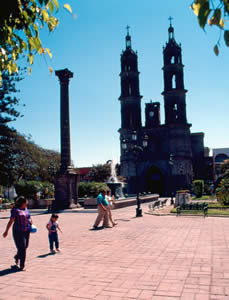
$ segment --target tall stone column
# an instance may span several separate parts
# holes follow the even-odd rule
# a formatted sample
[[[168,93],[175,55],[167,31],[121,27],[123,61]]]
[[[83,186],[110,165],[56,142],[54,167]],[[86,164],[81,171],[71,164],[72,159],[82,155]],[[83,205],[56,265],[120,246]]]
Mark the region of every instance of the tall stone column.
[[[60,84],[60,117],[61,151],[61,161],[60,170],[56,177],[55,184],[55,199],[53,207],[54,210],[60,210],[74,207],[74,205],[77,201],[77,175],[75,171],[71,165],[71,153],[70,130],[69,103],[69,80],[73,77],[73,73],[67,69],[55,71],[56,76],[59,78]]]
[[[61,140],[61,166],[60,171],[63,175],[66,172],[67,168],[71,166],[71,157],[70,136],[70,128],[69,107],[69,84],[70,78],[73,78],[73,73],[67,69],[63,69],[65,70],[60,70],[55,72],[56,76],[58,76],[60,83],[60,108]]]

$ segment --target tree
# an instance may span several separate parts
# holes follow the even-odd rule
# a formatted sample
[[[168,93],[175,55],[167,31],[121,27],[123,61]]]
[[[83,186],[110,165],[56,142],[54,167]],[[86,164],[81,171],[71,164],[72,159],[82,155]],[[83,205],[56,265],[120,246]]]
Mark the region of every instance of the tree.
[[[194,0],[191,5],[191,7],[196,16],[197,16],[200,27],[204,30],[206,25],[213,26],[217,26],[219,29],[219,38],[215,46],[214,47],[214,51],[217,56],[219,53],[219,49],[221,38],[222,32],[224,36],[225,45],[229,47],[229,29],[228,31],[225,27],[225,23],[229,21],[229,0]]]
[[[79,185],[78,189],[79,197],[89,196],[96,197],[100,191],[101,189],[107,191],[109,190],[109,188],[105,183],[97,182],[91,182],[87,183],[83,182],[80,182]]]
[[[223,179],[222,179],[219,185],[219,186],[216,190],[217,199],[224,205],[229,205],[229,178],[225,178]]]
[[[54,182],[54,178],[55,174],[59,169],[60,161],[60,154],[55,151],[43,148],[37,145],[28,138],[15,132],[12,132],[12,138],[7,137],[7,142],[4,147],[3,152],[0,145],[0,185],[9,186],[13,185],[16,182],[22,180],[30,181],[39,180],[45,182]]]
[[[221,173],[223,178],[229,178],[229,159],[225,160],[225,161],[221,163],[220,168],[220,173]]]
[[[105,182],[111,175],[111,169],[110,164],[98,164],[94,166],[93,166],[91,171],[90,174],[90,178],[93,180],[91,181],[100,182]]]
[[[13,148],[15,155],[14,157],[15,169],[17,172],[18,180],[22,179],[27,180],[37,180],[50,182],[54,182],[54,178],[55,174],[59,169],[60,161],[60,154],[56,151],[42,148],[34,143],[31,139],[19,134],[17,134]]]
[[[204,190],[204,181],[202,180],[194,180],[192,183],[192,191],[195,195],[197,199],[198,198],[202,197]]]
[[[1,5],[0,16],[0,82],[1,80],[1,72],[4,70],[8,70],[9,74],[13,73],[18,71],[17,59],[21,56],[26,56],[29,64],[32,65],[34,58],[34,54],[38,53],[41,54],[48,54],[52,58],[51,52],[48,48],[44,48],[39,36],[40,30],[47,27],[50,33],[57,27],[59,20],[53,14],[59,10],[59,5],[58,0],[7,0]],[[63,6],[70,12],[72,12],[71,8],[67,3]],[[29,72],[31,72],[31,68],[29,68]],[[51,67],[49,72],[52,72]]]
[[[2,84],[0,88],[0,180],[2,185],[6,186],[10,186],[15,180],[17,175],[14,166],[14,159],[15,153],[13,147],[15,143],[16,131],[12,128],[9,127],[9,123],[16,120],[21,114],[15,109],[19,104],[19,99],[13,95],[19,91],[16,88],[16,82],[20,81],[21,79],[20,75],[13,74],[9,75],[8,71],[4,71],[2,74]]]

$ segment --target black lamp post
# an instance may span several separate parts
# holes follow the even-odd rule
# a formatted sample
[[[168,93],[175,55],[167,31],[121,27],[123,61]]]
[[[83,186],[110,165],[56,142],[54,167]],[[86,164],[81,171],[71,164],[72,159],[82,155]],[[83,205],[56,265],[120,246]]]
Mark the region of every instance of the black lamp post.
[[[171,185],[173,188],[172,173],[172,167],[174,164],[174,156],[171,152],[169,159],[169,163],[171,167],[171,178],[170,183],[171,181]],[[173,196],[174,198],[174,192],[172,187],[171,189],[171,205],[175,204],[174,203]]]
[[[135,145],[134,145],[132,149],[130,151],[134,154],[135,158],[135,164],[136,182],[136,198],[137,204],[136,213],[136,217],[140,217],[144,216],[142,214],[141,203],[139,195],[139,184],[138,167],[138,160],[140,153],[144,152],[143,151],[143,148],[139,146]]]

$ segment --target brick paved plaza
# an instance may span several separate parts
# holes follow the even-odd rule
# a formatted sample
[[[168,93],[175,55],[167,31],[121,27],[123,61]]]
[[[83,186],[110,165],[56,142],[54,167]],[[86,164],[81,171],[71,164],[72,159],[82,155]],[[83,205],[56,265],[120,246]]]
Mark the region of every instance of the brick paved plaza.
[[[15,248],[10,234],[6,239],[0,238],[0,299],[35,299],[39,300],[58,299],[99,299],[103,300],[126,299],[148,299],[173,300],[177,299],[198,300],[229,299],[229,219],[225,218],[182,217],[168,216],[153,216],[145,214],[143,218],[134,219],[135,211],[135,206],[114,211],[113,213],[118,223],[117,228],[94,231],[89,230],[96,216],[95,210],[87,211],[67,212],[60,215],[59,221],[64,233],[60,239],[61,253],[54,255],[45,255],[49,253],[46,225],[49,215],[41,215],[33,216],[33,220],[39,231],[31,237],[26,268],[26,272],[10,273],[9,269],[13,262]],[[7,220],[3,217],[10,213],[0,213],[0,232],[4,231]],[[144,210],[147,211],[147,206],[143,206]]]

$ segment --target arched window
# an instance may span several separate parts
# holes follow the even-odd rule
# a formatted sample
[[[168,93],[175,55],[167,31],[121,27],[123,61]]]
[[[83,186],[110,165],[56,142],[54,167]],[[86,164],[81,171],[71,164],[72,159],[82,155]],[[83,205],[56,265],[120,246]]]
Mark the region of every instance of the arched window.
[[[129,96],[133,95],[132,94],[131,84],[129,82]]]
[[[175,62],[175,57],[173,55],[171,58],[171,64],[174,64]]]
[[[172,89],[176,89],[176,78],[175,73],[172,77]]]
[[[225,160],[229,158],[228,157],[226,154],[221,153],[221,154],[216,155],[215,160],[216,163],[221,163]]]

